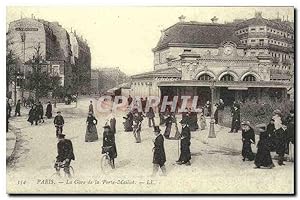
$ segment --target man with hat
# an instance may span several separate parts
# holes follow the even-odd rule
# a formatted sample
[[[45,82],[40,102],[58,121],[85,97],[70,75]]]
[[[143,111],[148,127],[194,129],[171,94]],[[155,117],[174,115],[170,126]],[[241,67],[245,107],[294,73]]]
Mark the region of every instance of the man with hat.
[[[165,174],[166,176],[166,170],[165,166],[166,158],[164,147],[164,138],[160,132],[161,131],[159,127],[160,126],[154,126],[154,133],[155,137],[153,141],[154,142],[153,153],[153,172],[152,176],[155,176],[159,169],[160,167],[164,176]]]
[[[73,152],[73,148],[71,140],[67,139],[65,139],[65,135],[61,133],[60,133],[57,135],[58,139],[57,148],[58,154],[56,158],[56,160],[55,167],[58,173],[60,169],[58,166],[59,163],[63,163],[64,165],[64,171],[68,176],[70,179],[70,175],[71,176],[69,167],[71,162],[71,160],[75,160],[75,157]]]
[[[243,160],[244,162],[247,158],[249,161],[253,161],[254,159],[254,155],[252,151],[251,144],[255,144],[255,136],[253,128],[250,126],[250,122],[248,121],[244,121],[241,123],[242,127],[242,143],[243,141],[242,152]]]
[[[267,128],[266,124],[260,124],[256,126],[256,127],[258,131],[260,136],[259,136],[260,138],[257,145],[257,154],[256,154],[254,163],[256,167],[254,168],[266,167],[270,169],[274,167],[270,152],[269,140],[269,136],[266,129],[268,129]]]
[[[62,115],[61,116],[61,111],[59,111],[57,112],[57,116],[55,116],[54,120],[54,124],[56,128],[56,136],[57,138],[58,134],[63,132],[64,119]]]
[[[180,141],[180,155],[178,161],[176,161],[176,163],[181,165],[182,164],[191,165],[190,161],[191,159],[190,144],[191,144],[190,140],[191,138],[191,134],[190,129],[188,124],[188,120],[184,119],[183,118],[180,122],[182,125],[182,129]]]
[[[102,128],[104,128],[103,137],[102,154],[105,154],[107,152],[109,153],[110,161],[113,169],[114,168],[115,168],[114,160],[117,156],[117,150],[115,140],[115,136],[111,129],[109,125],[106,125]],[[107,147],[109,148],[104,148]]]
[[[46,114],[45,114],[48,119],[52,118],[52,105],[50,101],[49,100],[46,108]]]

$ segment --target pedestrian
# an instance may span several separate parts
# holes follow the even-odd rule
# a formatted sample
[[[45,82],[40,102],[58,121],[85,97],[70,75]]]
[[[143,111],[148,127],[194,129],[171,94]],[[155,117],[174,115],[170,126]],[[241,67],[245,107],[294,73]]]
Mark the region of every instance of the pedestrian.
[[[64,119],[62,115],[61,116],[61,111],[57,111],[57,116],[55,116],[54,120],[54,124],[56,128],[56,137],[57,137],[59,133],[63,133]]]
[[[8,113],[8,118],[12,117],[11,116],[11,113],[12,109],[9,99],[7,97],[6,105]]]
[[[232,118],[231,129],[229,133],[233,133],[231,132],[237,133],[240,128],[240,110],[238,106],[236,105],[234,105],[232,111]]]
[[[254,155],[252,151],[251,144],[255,144],[255,136],[253,128],[250,126],[250,122],[249,121],[245,121],[241,123],[242,127],[242,144],[243,142],[242,151],[243,160],[244,162],[247,158],[249,161],[253,161],[255,156]]]
[[[154,142],[153,153],[153,171],[152,176],[155,176],[159,169],[160,168],[162,172],[163,175],[166,175],[166,166],[165,168],[166,157],[164,147],[164,138],[160,132],[161,132],[159,126],[154,126],[154,137],[155,137],[153,141]]]
[[[44,113],[43,106],[41,102],[39,100],[37,107],[36,106],[38,118],[39,119],[39,123],[42,123],[40,122],[44,123],[44,118],[43,120]]]
[[[52,105],[50,101],[49,100],[46,108],[46,112],[45,116],[49,119],[52,118]]]
[[[27,121],[31,123],[32,126],[35,121],[35,125],[38,125],[38,122],[39,120],[37,111],[36,106],[37,105],[33,104],[29,112],[29,117]]]
[[[199,118],[200,122],[200,126],[201,130],[205,130],[206,126],[206,118],[205,118],[203,110],[202,111],[200,114],[200,120]]]
[[[124,116],[123,119],[125,119],[125,122],[123,122],[124,127],[125,131],[125,132],[129,132],[133,131],[133,126],[132,128],[133,124],[133,114],[131,110],[129,110],[125,118]]]
[[[219,104],[217,104],[219,103],[215,104],[216,110],[215,108],[214,116],[215,124],[218,124],[218,113],[219,109],[218,111]]]
[[[254,163],[255,164],[255,168],[266,167],[270,169],[274,167],[270,152],[269,140],[269,136],[266,130],[266,125],[264,124],[260,124],[256,126],[256,127],[259,133],[259,140],[257,146],[257,152]]]
[[[191,159],[191,154],[190,149],[191,141],[190,143],[191,138],[191,134],[189,126],[189,122],[186,120],[181,120],[180,122],[182,125],[182,129],[180,141],[180,154],[179,159],[175,162],[180,165],[184,164],[187,165],[191,165],[190,161]]]
[[[110,113],[107,118],[106,121],[105,125],[109,125],[112,133],[115,134],[116,132],[116,119],[114,114],[111,109]]]
[[[287,126],[287,143],[288,149],[289,159],[291,162],[294,161],[294,144],[295,132],[294,134],[295,128],[294,109],[291,109],[289,115],[286,120]]]
[[[56,162],[55,167],[57,172],[59,173],[59,171],[60,167],[58,167],[59,163],[64,163],[64,172],[67,174],[68,178],[71,178],[70,170],[70,166],[71,160],[75,160],[75,156],[73,152],[73,146],[71,140],[67,139],[65,139],[65,135],[61,133],[59,134],[58,135],[58,139],[57,150],[58,154],[56,158]]]
[[[93,103],[91,99],[90,102],[90,103],[88,111],[90,114],[90,111],[93,115],[94,114]]]
[[[272,119],[274,120],[275,131],[281,128],[282,126],[282,115],[280,110],[278,109],[277,109],[273,111],[273,115]]]
[[[15,116],[21,116],[20,112],[21,106],[21,102],[22,101],[18,100],[16,105],[15,112]]]
[[[221,127],[224,123],[224,111],[225,107],[223,99],[220,99],[218,105],[217,109],[218,111],[217,117],[218,119],[218,123]]]
[[[207,101],[204,108],[206,118],[207,116],[208,118],[211,114],[211,105],[210,101]]]
[[[112,168],[115,168],[115,158],[117,158],[117,150],[115,140],[115,135],[111,130],[109,125],[106,125],[102,128],[104,128],[103,137],[102,154],[104,154],[108,152],[108,156],[109,155]]]
[[[267,126],[267,133],[269,137],[270,149],[271,153],[272,152],[276,151],[276,147],[277,143],[276,145],[275,130],[274,119],[271,119],[268,125]]]
[[[141,143],[141,134],[140,136],[141,130],[141,126],[143,119],[142,115],[137,112],[134,114],[133,121],[133,134],[135,138],[136,142],[137,143]]]
[[[165,119],[165,125],[166,129],[165,127],[164,137],[167,139],[169,139],[171,134],[171,131],[173,131],[172,129],[172,125],[175,121],[175,115],[174,117],[172,113],[170,113],[166,116],[168,117]]]
[[[159,124],[161,125],[165,124],[165,118],[164,113],[160,111],[159,113],[160,123]]]
[[[153,126],[154,128],[155,124],[155,120],[154,122],[155,115],[154,111],[152,107],[149,107],[149,112],[147,112],[146,117],[148,117],[148,126],[151,127]]]
[[[276,149],[276,153],[278,156],[278,163],[281,167],[281,165],[285,165],[284,162],[284,156],[287,151],[287,145],[286,147],[287,141],[287,126],[284,124],[282,124],[281,128],[280,128],[276,130],[275,131]]]
[[[97,120],[93,115],[90,111],[90,113],[88,115],[86,122],[87,125],[85,137],[85,142],[92,142],[98,140],[98,135],[96,126],[98,121]]]
[[[132,95],[129,95],[127,100],[128,106],[130,106],[133,100],[134,99],[130,96]]]

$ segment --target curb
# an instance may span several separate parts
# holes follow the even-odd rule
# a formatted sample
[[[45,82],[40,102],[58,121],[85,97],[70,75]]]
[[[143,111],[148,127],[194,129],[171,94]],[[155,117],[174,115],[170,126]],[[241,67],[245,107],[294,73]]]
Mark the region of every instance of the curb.
[[[19,135],[21,132],[22,131],[18,128],[11,126],[11,131],[14,133],[15,137],[15,141],[13,150],[10,155],[6,158],[6,165],[10,165],[13,159],[12,155],[14,155],[17,147],[17,143],[19,140]]]

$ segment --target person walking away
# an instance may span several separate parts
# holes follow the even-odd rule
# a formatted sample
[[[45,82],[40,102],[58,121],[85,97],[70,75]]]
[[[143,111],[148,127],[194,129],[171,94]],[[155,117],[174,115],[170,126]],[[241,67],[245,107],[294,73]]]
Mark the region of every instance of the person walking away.
[[[141,143],[141,135],[140,137],[141,130],[141,126],[143,119],[142,115],[140,115],[140,114],[136,112],[134,115],[133,120],[133,134],[135,138],[136,142],[137,143]]]
[[[152,176],[155,176],[160,168],[164,177],[166,174],[166,166],[165,168],[166,157],[164,147],[164,138],[160,132],[161,132],[159,126],[154,126],[154,137],[155,137],[153,141],[154,142],[153,153],[153,171]]]
[[[94,114],[93,103],[91,99],[90,102],[88,113],[89,112],[90,114],[90,111],[93,115]]]
[[[21,116],[20,112],[21,106],[21,102],[22,101],[18,100],[16,105],[15,112],[15,116]]]
[[[73,152],[73,146],[71,140],[67,139],[65,139],[65,135],[61,133],[59,134],[58,135],[58,139],[57,148],[58,154],[56,158],[56,162],[55,167],[57,172],[59,173],[59,169],[61,169],[58,167],[59,163],[64,163],[64,172],[67,174],[68,178],[71,178],[70,170],[70,166],[71,160],[75,160],[75,156]]]
[[[46,108],[46,112],[45,116],[49,119],[52,118],[52,105],[50,101],[49,100]]]
[[[85,137],[85,142],[92,142],[98,140],[98,135],[96,126],[98,121],[97,120],[93,115],[90,111],[90,113],[88,115],[86,122],[87,125]]]
[[[256,127],[259,133],[259,140],[257,146],[257,152],[254,163],[255,164],[255,168],[266,167],[270,169],[276,166],[273,163],[270,152],[269,140],[269,136],[266,130],[266,125],[264,124],[260,124],[256,126]]]
[[[190,144],[191,146],[190,138],[191,140],[191,134],[190,129],[188,125],[188,121],[186,120],[181,120],[180,122],[182,125],[182,129],[180,141],[180,154],[179,159],[175,162],[180,165],[184,164],[187,165],[191,165],[190,161],[191,159]]]
[[[63,133],[64,118],[63,117],[61,114],[61,111],[59,111],[57,112],[57,116],[55,116],[54,120],[54,124],[56,128],[56,137],[57,137],[59,133]]]
[[[111,130],[109,125],[106,125],[102,128],[104,128],[103,137],[102,154],[104,154],[108,152],[110,159],[110,163],[111,161],[112,168],[115,168],[115,158],[117,158],[117,150],[115,140],[115,136]]]
[[[43,117],[44,113],[43,106],[41,102],[38,102],[37,108],[37,112],[39,121],[40,124],[41,122],[44,123],[44,121]]]
[[[252,151],[251,144],[255,144],[255,136],[253,128],[250,126],[250,122],[249,121],[245,121],[241,123],[242,127],[242,144],[243,142],[242,151],[243,160],[244,162],[247,158],[249,161],[253,161],[254,159],[254,155]]]
[[[240,128],[240,110],[237,105],[235,105],[233,106],[232,115],[232,121],[230,133],[235,132],[233,133],[237,133]]]
[[[154,128],[155,124],[155,120],[154,122],[155,115],[154,111],[152,107],[150,107],[149,110],[149,112],[147,112],[146,117],[148,117],[148,126],[151,127],[153,126]]]

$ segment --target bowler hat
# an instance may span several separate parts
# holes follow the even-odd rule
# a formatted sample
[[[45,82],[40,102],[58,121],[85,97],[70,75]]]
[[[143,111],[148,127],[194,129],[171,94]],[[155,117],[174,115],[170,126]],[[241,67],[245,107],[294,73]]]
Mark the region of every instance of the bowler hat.
[[[154,126],[154,132],[156,132],[160,133],[161,130],[159,126]]]

